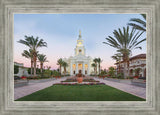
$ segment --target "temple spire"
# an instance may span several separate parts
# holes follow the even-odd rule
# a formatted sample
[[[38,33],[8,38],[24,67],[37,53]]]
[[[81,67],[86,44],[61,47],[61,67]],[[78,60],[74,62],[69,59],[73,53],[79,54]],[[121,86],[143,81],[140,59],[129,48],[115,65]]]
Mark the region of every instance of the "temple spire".
[[[79,38],[81,38],[81,30],[79,30]]]

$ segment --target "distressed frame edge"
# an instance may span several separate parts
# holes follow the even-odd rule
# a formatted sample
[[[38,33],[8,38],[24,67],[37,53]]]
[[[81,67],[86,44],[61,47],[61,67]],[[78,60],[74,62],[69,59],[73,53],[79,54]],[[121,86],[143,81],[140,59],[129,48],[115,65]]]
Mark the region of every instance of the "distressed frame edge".
[[[155,76],[156,74],[157,72],[158,74],[158,71],[156,72],[155,70]],[[157,82],[159,82],[158,79]],[[153,49],[155,49],[154,47]],[[5,30],[5,32],[6,32],[6,31]],[[3,32],[2,31],[2,33],[3,33]],[[3,37],[3,34],[2,35]],[[5,33],[5,35],[6,35],[6,34]],[[147,53],[148,53],[148,52],[147,51]]]

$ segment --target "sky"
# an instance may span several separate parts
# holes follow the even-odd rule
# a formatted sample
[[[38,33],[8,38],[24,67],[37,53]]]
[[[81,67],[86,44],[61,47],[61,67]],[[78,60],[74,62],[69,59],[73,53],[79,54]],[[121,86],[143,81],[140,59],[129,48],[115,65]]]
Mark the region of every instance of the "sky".
[[[115,61],[110,57],[117,53],[116,49],[103,43],[108,36],[113,36],[113,31],[119,28],[127,27],[127,24],[131,18],[143,18],[138,14],[14,14],[14,61],[19,63],[23,63],[25,67],[30,67],[30,60],[26,58],[21,55],[24,50],[30,49],[24,45],[17,42],[21,39],[24,39],[25,35],[29,36],[38,37],[46,42],[47,42],[47,48],[45,47],[39,48],[38,51],[42,54],[46,54],[48,62],[44,63],[44,66],[51,66],[52,69],[58,69],[57,60],[60,58],[67,58],[74,55],[74,48],[76,47],[76,43],[79,34],[79,30],[81,30],[82,39],[84,40],[84,45],[86,49],[86,55],[91,56],[94,60],[94,58],[99,57],[103,60],[101,64],[102,69],[109,69],[107,68],[114,65]],[[143,53],[146,53],[146,41],[142,43],[141,42],[142,50],[137,49],[132,51],[132,56]],[[141,36],[141,40],[146,37],[145,33]]]

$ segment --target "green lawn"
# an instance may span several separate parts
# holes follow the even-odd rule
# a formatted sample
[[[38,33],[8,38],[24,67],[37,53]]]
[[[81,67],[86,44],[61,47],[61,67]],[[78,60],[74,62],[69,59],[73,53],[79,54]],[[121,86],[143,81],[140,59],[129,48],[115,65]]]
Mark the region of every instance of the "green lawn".
[[[65,85],[54,85],[52,86],[47,88],[36,92],[29,95],[21,98],[15,101],[145,101],[145,99],[140,98],[131,94],[124,92],[109,86],[105,85],[77,85],[73,86]]]

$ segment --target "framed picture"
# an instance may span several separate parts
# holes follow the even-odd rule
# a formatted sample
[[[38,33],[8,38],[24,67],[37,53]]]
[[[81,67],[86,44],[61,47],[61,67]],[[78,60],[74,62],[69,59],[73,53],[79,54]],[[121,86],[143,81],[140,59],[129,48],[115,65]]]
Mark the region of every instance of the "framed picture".
[[[159,35],[159,6],[160,2],[158,0],[152,1],[147,0],[135,2],[134,0],[124,1],[103,1],[77,0],[73,1],[69,0],[65,1],[61,0],[35,1],[29,1],[25,0],[17,1],[9,1],[5,0],[1,2],[1,11],[0,22],[1,28],[1,43],[0,47],[1,59],[0,79],[1,87],[1,104],[1,114],[88,114],[127,114],[132,115],[136,114],[147,115],[156,115],[160,114],[159,105],[159,79],[160,55],[158,52],[160,39],[158,39]],[[143,50],[132,51],[133,48]],[[135,25],[141,23],[142,27]],[[128,50],[124,45],[122,44],[127,44]],[[39,48],[44,47],[44,50]],[[105,55],[104,50],[107,51]]]

